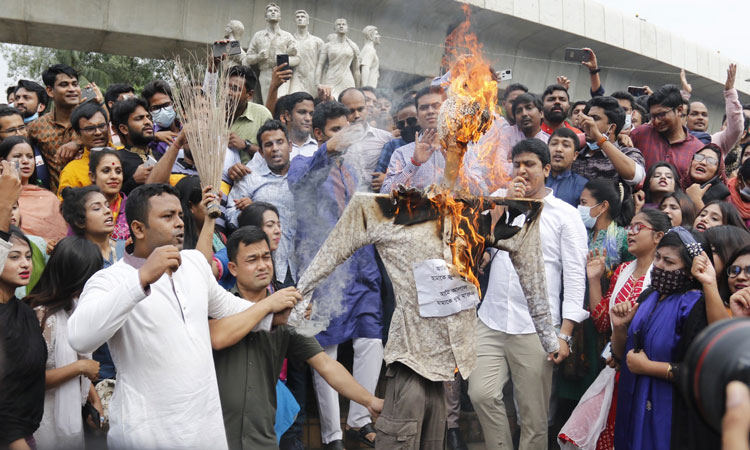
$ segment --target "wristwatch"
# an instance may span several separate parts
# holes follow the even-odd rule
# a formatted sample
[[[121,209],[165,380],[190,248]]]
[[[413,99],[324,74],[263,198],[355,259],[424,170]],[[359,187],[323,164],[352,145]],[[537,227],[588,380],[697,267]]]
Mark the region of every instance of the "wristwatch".
[[[573,352],[572,336],[567,335],[562,333],[559,333],[557,338],[561,339],[566,342],[568,346],[571,353]]]
[[[247,152],[251,149],[252,142],[251,144],[250,140],[246,139],[245,142],[245,148],[243,150]]]

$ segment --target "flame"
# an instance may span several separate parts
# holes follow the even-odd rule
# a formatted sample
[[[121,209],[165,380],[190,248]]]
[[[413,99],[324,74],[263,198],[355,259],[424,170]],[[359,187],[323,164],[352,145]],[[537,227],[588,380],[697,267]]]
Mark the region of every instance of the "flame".
[[[492,127],[495,121],[498,89],[496,78],[482,52],[482,45],[471,31],[471,10],[468,4],[462,5],[465,16],[464,21],[455,28],[447,38],[443,66],[449,68],[451,76],[449,86],[449,96],[441,108],[438,125],[438,134],[445,150],[446,162],[443,193],[431,196],[432,203],[440,212],[440,216],[450,222],[449,244],[452,256],[453,269],[479,289],[479,284],[473,269],[479,262],[484,251],[484,237],[477,232],[481,202],[466,201],[465,195],[458,201],[450,191],[455,188],[457,178],[462,188],[489,194],[505,183],[508,178],[503,162],[508,158],[498,157],[498,148],[502,148],[497,127]],[[470,147],[476,160],[472,162],[472,173],[468,174],[462,171],[464,156]]]
[[[444,190],[442,195],[438,195],[430,199],[433,205],[439,210],[440,216],[443,220],[439,221],[439,225],[443,230],[444,220],[450,221],[450,239],[449,246],[451,251],[452,261],[451,269],[472,284],[480,291],[479,282],[473,270],[480,262],[485,246],[485,238],[477,232],[479,228],[479,219],[482,208],[482,201],[477,198],[464,198],[458,200]]]

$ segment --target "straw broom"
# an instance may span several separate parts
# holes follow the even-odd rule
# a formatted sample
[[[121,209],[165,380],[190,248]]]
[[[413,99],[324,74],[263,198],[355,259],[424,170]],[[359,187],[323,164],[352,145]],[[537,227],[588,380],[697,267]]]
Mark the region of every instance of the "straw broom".
[[[209,83],[205,92],[196,86],[201,85],[206,72],[206,64],[185,64],[178,58],[176,62],[173,77],[175,105],[183,121],[186,138],[203,188],[210,186],[219,199],[223,168],[230,134],[229,121],[234,115],[237,105],[237,99],[231,95],[227,82],[229,66],[221,63],[217,68],[215,87]],[[215,201],[208,205],[208,216],[215,219],[221,215],[219,206]]]

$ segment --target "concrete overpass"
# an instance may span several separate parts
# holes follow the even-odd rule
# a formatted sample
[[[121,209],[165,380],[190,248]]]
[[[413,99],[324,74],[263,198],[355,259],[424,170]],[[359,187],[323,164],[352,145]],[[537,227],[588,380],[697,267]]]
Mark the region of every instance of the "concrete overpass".
[[[705,100],[711,113],[711,129],[717,129],[724,108],[722,92],[728,59],[634,17],[628,17],[593,0],[467,0],[473,7],[473,27],[495,69],[512,69],[514,80],[523,82],[538,93],[560,74],[572,79],[571,99],[588,99],[589,78],[585,67],[562,61],[565,47],[592,47],[598,55],[603,84],[609,93],[630,85],[648,85],[655,87],[668,82],[679,83],[679,68],[688,70],[694,98]],[[0,12],[0,41],[20,44],[92,51],[143,57],[167,58],[203,50],[205,44],[221,36],[227,20],[234,17],[245,23],[246,31],[242,44],[246,48],[253,33],[265,26],[263,15],[267,0],[4,0]],[[282,9],[282,28],[294,32],[293,11],[306,8],[311,17],[311,31],[324,39],[332,30],[332,23],[336,17],[347,17],[351,29],[350,36],[361,45],[364,39],[359,31],[369,23],[378,26],[383,37],[379,52],[384,83],[404,88],[418,85],[437,72],[443,50],[441,46],[449,30],[462,20],[461,2],[450,0],[276,0]],[[743,103],[750,102],[750,67],[739,65],[736,86],[740,90]]]

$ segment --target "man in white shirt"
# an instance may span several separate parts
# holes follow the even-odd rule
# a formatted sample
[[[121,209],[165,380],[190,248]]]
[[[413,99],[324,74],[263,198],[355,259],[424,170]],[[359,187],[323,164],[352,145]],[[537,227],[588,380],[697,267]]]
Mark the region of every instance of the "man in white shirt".
[[[374,172],[384,145],[393,138],[392,134],[387,131],[372,127],[368,122],[368,112],[364,92],[357,88],[348,88],[339,94],[338,101],[346,106],[351,111],[347,118],[350,124],[361,123],[365,124],[365,136],[353,148],[359,155],[357,170],[363,182],[369,178],[372,180],[370,186],[374,185],[373,190],[376,190],[382,184],[385,174]]]
[[[279,99],[284,103],[283,119],[288,129],[291,147],[290,160],[299,155],[310,157],[317,151],[318,147],[317,142],[312,135],[312,118],[315,107],[313,97],[306,92],[295,92]]]
[[[478,314],[480,320],[477,332],[477,366],[469,379],[469,393],[481,424],[488,448],[513,448],[511,433],[503,403],[502,392],[507,380],[512,380],[521,419],[521,450],[547,448],[547,421],[552,379],[553,365],[561,363],[570,353],[569,345],[574,324],[587,319],[588,313],[583,308],[587,246],[586,231],[575,209],[565,202],[554,197],[552,191],[544,185],[551,168],[549,151],[545,143],[537,139],[526,139],[512,148],[514,178],[507,193],[498,192],[509,197],[543,199],[540,229],[550,311],[554,325],[559,328],[560,351],[549,354],[545,352],[535,331],[518,277],[506,251],[499,251],[494,255],[487,292]]]
[[[220,318],[239,313],[244,314],[247,322],[260,322],[263,329],[270,329],[272,316],[227,292],[218,285],[205,257],[196,250],[181,251],[184,235],[181,207],[177,191],[167,184],[147,184],[132,190],[126,209],[134,250],[114,265],[95,274],[87,283],[68,324],[68,338],[72,348],[81,353],[89,353],[107,342],[119,373],[110,408],[109,448],[120,449],[207,449],[226,449],[227,445],[211,348],[208,317]]]

